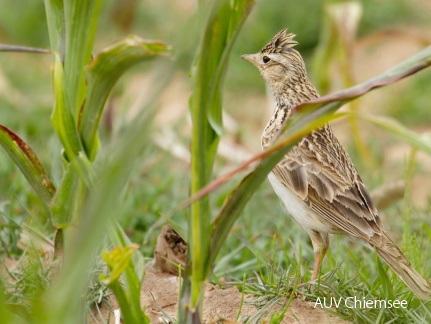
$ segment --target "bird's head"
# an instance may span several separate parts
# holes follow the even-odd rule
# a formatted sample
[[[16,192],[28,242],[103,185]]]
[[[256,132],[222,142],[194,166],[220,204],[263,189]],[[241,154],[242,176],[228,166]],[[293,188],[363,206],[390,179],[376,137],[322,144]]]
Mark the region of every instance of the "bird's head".
[[[283,29],[274,36],[269,43],[262,48],[262,50],[255,54],[242,55],[242,58],[254,64],[259,70],[261,74],[275,92],[282,91],[285,85],[292,83],[297,84],[307,80],[305,65],[301,55],[292,47],[299,43],[293,39],[295,35],[291,33],[288,34],[286,29]]]

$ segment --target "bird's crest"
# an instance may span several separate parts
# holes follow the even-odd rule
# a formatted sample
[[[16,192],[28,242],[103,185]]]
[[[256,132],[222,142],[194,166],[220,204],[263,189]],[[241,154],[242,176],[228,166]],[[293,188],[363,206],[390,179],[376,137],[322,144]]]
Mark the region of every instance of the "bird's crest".
[[[291,51],[291,47],[292,48],[299,43],[293,39],[296,35],[292,33],[287,34],[287,29],[283,29],[274,36],[271,40],[261,51],[263,53],[278,53],[287,52]]]

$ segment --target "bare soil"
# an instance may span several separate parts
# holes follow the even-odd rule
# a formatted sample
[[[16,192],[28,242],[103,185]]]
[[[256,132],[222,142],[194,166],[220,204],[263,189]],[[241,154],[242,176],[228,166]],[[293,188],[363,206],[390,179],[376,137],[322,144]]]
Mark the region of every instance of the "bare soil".
[[[178,305],[179,278],[150,268],[146,273],[142,288],[141,297],[141,303],[146,306],[146,314],[150,317],[151,323],[169,323],[168,319],[162,313],[161,309],[174,318],[176,318]],[[241,302],[242,294],[234,287],[224,289],[214,285],[208,284],[206,288],[204,303],[203,323],[215,323],[225,321],[225,323],[237,323],[236,319]],[[281,323],[347,323],[346,321],[319,308],[314,308],[314,303],[298,299],[294,299]],[[244,303],[241,310],[238,324],[255,314],[260,310],[248,303],[254,300],[254,296],[244,295]],[[106,308],[102,308],[102,314],[105,320],[110,317],[110,323],[114,323],[115,318],[113,311]],[[281,312],[281,306],[268,311],[266,317],[260,319],[259,322],[263,323],[265,319],[269,319],[271,313],[277,312]],[[111,305],[114,309],[118,308],[116,301],[111,299]]]
[[[188,248],[187,243],[169,226],[164,226],[159,234],[155,251],[154,261],[148,265],[141,291],[141,305],[146,305],[146,312],[152,323],[170,323],[168,318],[177,318],[180,278],[174,274],[178,274],[178,264],[184,267],[185,259]],[[203,323],[218,323],[222,320],[226,323],[239,323],[251,318],[261,310],[250,304],[255,298],[250,295],[243,295],[236,287],[223,288],[207,283],[204,298],[202,319]],[[281,323],[344,323],[345,321],[338,317],[330,314],[319,308],[314,308],[314,304],[300,299],[294,299]],[[112,308],[103,307],[101,313],[105,320],[112,319],[114,324],[115,316],[112,310],[119,308],[117,303],[112,297],[110,303]],[[282,313],[282,304],[267,310],[258,321],[262,323],[264,319],[269,319],[273,313]]]

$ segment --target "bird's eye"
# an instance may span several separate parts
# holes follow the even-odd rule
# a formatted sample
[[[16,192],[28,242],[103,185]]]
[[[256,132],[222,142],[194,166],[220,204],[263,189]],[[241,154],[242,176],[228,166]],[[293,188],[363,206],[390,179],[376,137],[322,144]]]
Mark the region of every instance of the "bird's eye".
[[[267,63],[271,60],[268,56],[264,56],[263,58],[263,62],[266,63]]]

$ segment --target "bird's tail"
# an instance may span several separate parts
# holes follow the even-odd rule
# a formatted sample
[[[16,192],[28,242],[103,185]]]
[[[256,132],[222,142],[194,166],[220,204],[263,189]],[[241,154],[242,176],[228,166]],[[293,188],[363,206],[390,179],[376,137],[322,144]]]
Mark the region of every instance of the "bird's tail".
[[[385,235],[385,243],[376,248],[377,252],[382,259],[396,272],[409,288],[420,298],[426,300],[431,300],[431,288],[428,282],[415,270],[407,259],[397,246],[393,243],[391,239]]]

